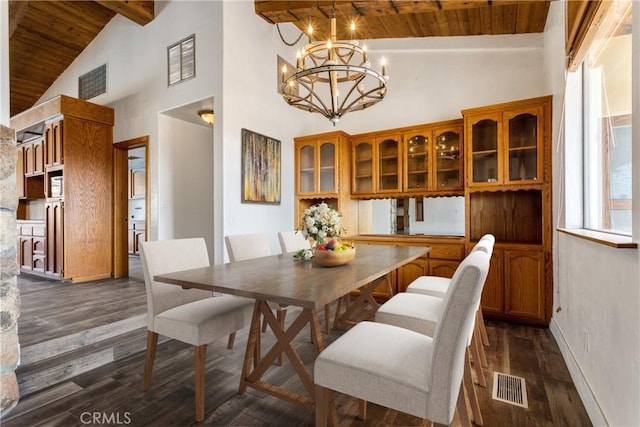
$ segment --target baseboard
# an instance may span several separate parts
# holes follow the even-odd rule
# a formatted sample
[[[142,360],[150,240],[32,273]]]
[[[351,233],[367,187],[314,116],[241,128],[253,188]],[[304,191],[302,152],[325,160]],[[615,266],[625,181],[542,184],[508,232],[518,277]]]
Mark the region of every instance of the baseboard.
[[[610,426],[600,406],[580,368],[558,325],[552,317],[549,328],[557,343],[575,386],[593,426]]]

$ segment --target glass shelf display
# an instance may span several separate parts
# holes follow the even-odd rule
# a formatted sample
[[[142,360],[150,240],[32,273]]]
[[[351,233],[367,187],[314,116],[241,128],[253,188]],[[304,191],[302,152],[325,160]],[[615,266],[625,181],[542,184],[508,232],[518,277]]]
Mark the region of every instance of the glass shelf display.
[[[415,135],[407,140],[406,154],[407,180],[407,189],[427,189],[429,180],[428,166],[429,164],[429,137],[422,135]]]
[[[460,170],[461,154],[460,148],[460,133],[452,131],[445,131],[435,135],[435,157],[436,171],[435,175],[436,179],[435,189],[452,188],[460,188],[462,185]]]
[[[490,119],[484,119],[472,125],[472,167],[473,173],[472,178],[473,182],[498,182],[498,122]]]

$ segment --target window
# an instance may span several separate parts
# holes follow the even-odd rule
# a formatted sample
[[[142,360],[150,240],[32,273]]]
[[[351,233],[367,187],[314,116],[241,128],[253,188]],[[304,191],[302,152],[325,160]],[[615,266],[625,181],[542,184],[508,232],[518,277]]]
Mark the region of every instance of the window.
[[[178,42],[172,45],[167,48],[168,54],[168,84],[171,86],[181,82],[195,77],[195,35],[191,35],[185,39]]]
[[[632,159],[631,125],[632,111],[632,71],[631,0],[618,0],[611,3],[590,45],[582,67],[583,74],[584,196],[584,228],[620,234],[631,235],[632,229],[632,187],[631,183]]]

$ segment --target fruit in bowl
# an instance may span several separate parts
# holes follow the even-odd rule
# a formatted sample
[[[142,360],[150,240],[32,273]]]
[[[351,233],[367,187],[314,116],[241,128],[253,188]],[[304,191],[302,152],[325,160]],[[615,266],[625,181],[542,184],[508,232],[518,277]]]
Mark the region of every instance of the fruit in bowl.
[[[315,256],[314,255],[315,262],[319,265],[327,267],[332,267],[346,264],[355,258],[356,253],[355,246],[350,242],[341,242],[335,239],[331,239],[325,244],[320,245],[316,247]]]

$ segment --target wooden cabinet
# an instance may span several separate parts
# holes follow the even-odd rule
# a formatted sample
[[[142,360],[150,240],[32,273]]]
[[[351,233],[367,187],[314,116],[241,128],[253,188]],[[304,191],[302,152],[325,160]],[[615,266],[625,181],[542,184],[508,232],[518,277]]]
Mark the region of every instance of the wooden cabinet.
[[[397,270],[397,275],[396,292],[404,292],[409,285],[417,278],[428,274],[429,262],[428,256],[426,257],[421,257],[411,262],[406,264]]]
[[[46,248],[45,225],[44,221],[30,221],[28,222],[18,221],[17,225],[18,237],[18,261],[21,271],[28,272],[44,272],[45,254]]]
[[[294,203],[295,207],[293,228],[297,228],[306,208],[323,201],[342,214],[342,224],[349,233],[358,233],[358,206],[357,201],[351,199],[350,162],[351,155],[349,135],[340,131],[295,138],[295,177],[296,195]]]
[[[129,254],[135,255],[139,255],[140,249],[140,243],[145,241],[146,239],[145,221],[129,221],[128,238],[128,250]]]
[[[402,191],[402,136],[398,133],[377,133],[361,135],[352,140],[352,156],[353,160],[352,167],[352,195],[378,197],[386,195],[396,194]]]
[[[46,124],[45,133],[45,166],[57,166],[63,164],[63,141],[64,137],[63,130],[63,119],[57,119]]]
[[[40,175],[44,174],[44,141],[41,137],[34,140],[23,143],[24,159],[25,164],[24,169],[24,173],[27,177]]]
[[[482,307],[484,313],[498,318],[517,320],[528,323],[541,324],[546,324],[546,309],[547,295],[545,291],[545,265],[544,254],[537,246],[525,247],[506,246],[495,248],[492,256],[491,265],[482,296]]]
[[[352,196],[359,198],[366,198],[447,195],[462,195],[464,186],[463,135],[463,123],[460,119],[429,124],[358,135],[352,138]]]
[[[129,198],[144,198],[146,193],[146,169],[129,169]]]
[[[427,196],[442,193],[449,194],[453,192],[461,193],[463,189],[463,128],[461,119],[423,126],[403,132],[404,150],[404,193]]]
[[[464,110],[467,169],[467,186],[471,188],[512,187],[529,186],[539,184],[543,181],[543,170],[545,157],[543,152],[545,141],[549,136],[546,124],[550,119],[550,103],[547,97],[472,109]]]
[[[496,244],[488,277],[482,296],[483,313],[497,318],[547,326],[552,314],[552,265],[551,260],[552,238],[551,183],[551,96],[464,110],[467,177],[465,192],[466,237],[469,250],[486,232],[496,236]]]
[[[25,178],[25,190],[17,211],[19,220],[31,220],[28,204],[39,198],[38,205],[44,205],[45,235],[33,239],[32,264],[33,270],[47,276],[79,282],[110,277],[112,272],[113,246],[113,109],[66,96],[60,95],[11,118],[11,127],[17,130],[17,140],[22,142]],[[33,140],[33,134],[40,137]]]
[[[64,210],[64,201],[57,201],[55,202],[47,202],[45,205],[45,227],[46,231],[45,270],[47,274],[60,277],[64,277]]]

